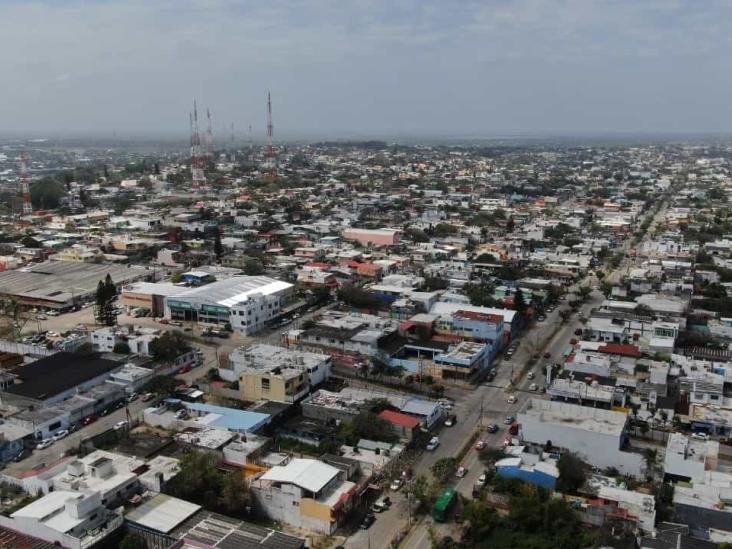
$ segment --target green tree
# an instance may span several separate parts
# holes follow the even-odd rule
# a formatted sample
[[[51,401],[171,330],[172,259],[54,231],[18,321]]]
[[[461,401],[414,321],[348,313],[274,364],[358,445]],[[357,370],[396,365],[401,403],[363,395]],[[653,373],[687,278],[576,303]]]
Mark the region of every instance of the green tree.
[[[180,331],[167,331],[159,337],[151,342],[149,346],[152,355],[155,361],[160,362],[170,362],[174,360],[180,355],[189,351],[190,347],[188,340]]]
[[[132,351],[131,350],[127,342],[121,341],[115,344],[113,349],[113,353],[122,354],[128,354]]]
[[[576,493],[579,488],[585,483],[587,475],[588,467],[586,463],[574,453],[570,452],[564,452],[558,461],[557,466],[559,473],[559,477],[556,484],[557,491],[568,493]]]
[[[66,197],[67,191],[63,184],[53,177],[45,177],[37,181],[31,182],[30,186],[31,202],[34,207],[40,209],[54,209],[58,207],[62,198]]]
[[[255,258],[247,258],[244,263],[244,268],[243,270],[246,275],[252,276],[256,276],[260,275],[264,273],[264,267],[259,259]]]
[[[240,471],[235,471],[225,476],[223,481],[219,501],[219,506],[225,514],[236,517],[241,517],[247,513],[248,508],[251,504],[251,499],[249,489]]]
[[[108,274],[104,281],[101,280],[98,282],[95,299],[95,314],[97,323],[106,326],[112,326],[116,324],[117,318],[114,309],[114,299],[116,296],[116,288],[109,274]]]
[[[431,471],[437,482],[443,485],[455,474],[458,463],[456,457],[447,457],[439,460],[431,467]]]
[[[214,253],[218,261],[221,257],[224,251],[223,246],[221,240],[221,235],[220,230],[217,226],[214,236]]]

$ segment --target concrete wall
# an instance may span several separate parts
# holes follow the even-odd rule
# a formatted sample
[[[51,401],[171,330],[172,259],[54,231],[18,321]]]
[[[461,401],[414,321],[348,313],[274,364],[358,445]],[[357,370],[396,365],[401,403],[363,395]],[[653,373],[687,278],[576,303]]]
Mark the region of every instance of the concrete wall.
[[[591,465],[601,468],[615,467],[622,473],[637,477],[646,469],[643,455],[630,452],[620,451],[620,440],[617,436],[568,427],[551,423],[545,423],[530,415],[518,414],[517,420],[521,425],[522,438],[526,441],[538,444],[545,444],[548,440],[556,447],[563,448],[576,453]]]

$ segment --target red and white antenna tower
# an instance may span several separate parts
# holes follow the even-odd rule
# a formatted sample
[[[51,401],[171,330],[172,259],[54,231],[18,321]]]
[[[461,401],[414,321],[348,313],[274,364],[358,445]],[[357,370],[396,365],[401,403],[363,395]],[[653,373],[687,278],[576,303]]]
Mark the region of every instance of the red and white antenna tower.
[[[23,215],[32,215],[32,208],[30,190],[30,179],[27,168],[27,160],[28,158],[26,153],[22,152],[20,156],[20,183],[22,199],[22,211]]]
[[[192,185],[195,189],[205,185],[205,180],[199,130],[197,114],[197,105],[194,99],[194,105],[192,125],[191,146],[191,165]]]
[[[214,155],[214,150],[212,128],[212,124],[211,115],[209,109],[207,109],[207,123],[206,146],[206,155],[207,159],[212,160]]]
[[[267,172],[270,177],[276,177],[277,173],[277,155],[273,143],[273,127],[272,110],[271,95],[268,90],[267,105],[267,144],[265,154],[267,160],[266,162]]]

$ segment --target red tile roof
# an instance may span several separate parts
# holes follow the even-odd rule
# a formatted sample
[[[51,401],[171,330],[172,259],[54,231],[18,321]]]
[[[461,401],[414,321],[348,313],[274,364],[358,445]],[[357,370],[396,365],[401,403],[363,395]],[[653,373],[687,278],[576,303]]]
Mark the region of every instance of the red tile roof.
[[[393,411],[389,410],[383,410],[379,415],[379,417],[392,423],[401,426],[409,428],[416,428],[420,424],[419,420],[414,417],[398,412]]]
[[[636,358],[642,357],[639,347],[634,345],[629,344],[607,343],[606,344],[598,347],[598,352]]]

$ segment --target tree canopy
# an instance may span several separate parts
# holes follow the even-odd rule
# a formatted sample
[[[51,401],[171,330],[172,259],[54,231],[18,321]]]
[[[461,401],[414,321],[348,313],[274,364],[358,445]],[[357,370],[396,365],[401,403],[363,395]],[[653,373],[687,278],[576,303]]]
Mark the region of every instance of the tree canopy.
[[[149,346],[152,355],[155,360],[159,362],[169,362],[174,360],[182,354],[190,350],[190,346],[188,340],[181,332],[175,331],[167,331],[159,337],[151,342]]]

